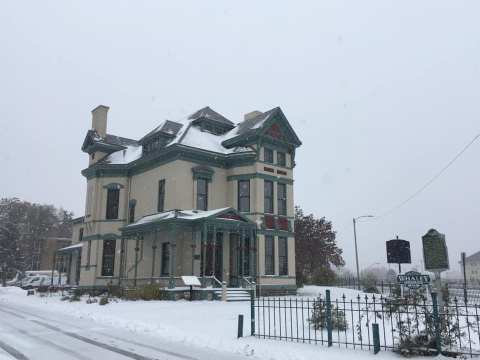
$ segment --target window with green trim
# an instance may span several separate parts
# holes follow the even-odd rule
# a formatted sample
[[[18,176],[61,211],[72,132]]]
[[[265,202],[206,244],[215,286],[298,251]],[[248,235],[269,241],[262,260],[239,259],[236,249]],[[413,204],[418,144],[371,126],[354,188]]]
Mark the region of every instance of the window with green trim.
[[[208,180],[204,178],[198,178],[197,181],[197,202],[196,206],[197,210],[208,210]]]
[[[274,153],[272,149],[264,147],[264,160],[266,163],[270,163],[273,164],[274,162]]]
[[[103,243],[102,266],[101,276],[113,276],[114,274],[115,252],[115,250],[116,240],[104,240]]]
[[[274,255],[275,251],[274,246],[274,237],[270,235],[265,235],[265,275],[274,275],[275,273],[275,266]]]
[[[272,214],[274,211],[274,199],[273,182],[269,180],[264,180],[264,212]]]
[[[286,165],[286,154],[283,152],[277,151],[277,165],[280,166],[285,167]]]
[[[158,191],[158,195],[157,210],[158,212],[162,212],[164,211],[165,197],[165,179],[161,179],[163,180],[159,180]]]
[[[286,216],[287,214],[287,185],[283,183],[277,183],[277,197],[278,215]]]
[[[239,180],[238,183],[238,210],[241,212],[249,212],[250,210],[250,180]]]
[[[107,194],[106,215],[106,219],[118,219],[119,203],[119,197],[120,189],[116,188],[118,189],[107,189]]]
[[[288,275],[288,239],[285,237],[279,237],[278,239],[279,267],[279,275]]]

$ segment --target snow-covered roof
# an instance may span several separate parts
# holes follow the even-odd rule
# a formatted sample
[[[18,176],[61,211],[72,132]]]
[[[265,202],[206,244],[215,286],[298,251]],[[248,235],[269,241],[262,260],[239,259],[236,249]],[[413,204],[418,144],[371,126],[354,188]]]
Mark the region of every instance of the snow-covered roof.
[[[103,161],[113,164],[127,164],[138,159],[142,156],[142,146],[138,145],[131,145],[126,147],[126,149],[115,152],[107,156]]]
[[[269,117],[264,115],[261,122],[258,118],[256,122],[249,121],[242,122],[231,130],[223,134],[218,135],[202,129],[192,123],[202,117],[206,117],[221,121],[225,124],[233,124],[227,119],[207,107],[185,118],[172,121],[167,119],[150,132],[139,141],[128,145],[126,149],[117,151],[105,157],[101,162],[112,164],[126,164],[139,159],[142,155],[142,147],[140,144],[146,139],[151,138],[155,135],[160,133],[169,136],[169,140],[165,146],[167,148],[175,144],[182,145],[225,155],[234,153],[251,152],[252,150],[246,147],[239,147],[227,148],[222,145],[222,142],[238,135],[238,131],[243,132],[253,126],[260,127]]]
[[[57,252],[66,252],[71,251],[82,248],[83,247],[83,243],[77,243],[73,245],[72,245],[62,248],[58,249]]]
[[[238,221],[239,219],[243,219],[247,222],[251,222],[246,218],[237,214],[236,210],[230,207],[222,208],[204,211],[200,210],[171,210],[163,212],[145,216],[141,218],[134,223],[128,225],[123,229],[129,229],[134,228],[140,225],[144,225],[154,223],[156,223],[168,220],[177,219],[191,221],[195,221],[218,216],[222,218],[222,220],[229,221]],[[236,217],[222,216],[220,215],[229,214],[234,213]]]

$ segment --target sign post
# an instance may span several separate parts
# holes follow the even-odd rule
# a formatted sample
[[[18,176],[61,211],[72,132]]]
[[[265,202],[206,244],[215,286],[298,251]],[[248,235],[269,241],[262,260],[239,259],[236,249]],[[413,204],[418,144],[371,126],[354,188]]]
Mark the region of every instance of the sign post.
[[[386,242],[387,254],[387,263],[398,264],[399,274],[401,274],[401,264],[411,264],[410,241],[399,239],[397,235],[396,239],[390,240]],[[403,297],[403,286],[400,282],[401,297]]]
[[[439,307],[442,311],[444,302],[441,281],[441,272],[445,271],[449,269],[449,265],[448,250],[446,244],[445,235],[434,229],[430,229],[422,238],[423,252],[424,262],[426,271],[432,271],[435,275],[435,287],[439,297]]]

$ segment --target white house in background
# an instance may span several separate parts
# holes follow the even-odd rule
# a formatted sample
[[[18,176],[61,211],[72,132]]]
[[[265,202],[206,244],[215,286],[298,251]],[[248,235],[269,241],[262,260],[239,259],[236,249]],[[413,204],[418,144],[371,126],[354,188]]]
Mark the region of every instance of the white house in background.
[[[472,283],[480,283],[480,251],[466,257],[465,264],[467,281],[471,282]]]
[[[180,275],[195,275],[212,284],[224,281],[232,288],[255,280],[262,292],[296,292],[294,227],[293,172],[295,165],[295,151],[302,144],[279,107],[264,112],[256,111],[246,114],[237,125],[207,106],[182,119],[165,121],[139,140],[107,134],[107,106],[100,105],[92,111],[92,129],[87,132],[82,148],[89,156],[89,166],[81,172],[87,180],[85,215],[75,221],[72,242],[78,245],[61,250],[57,255],[75,259],[81,255],[79,278],[79,285],[83,287],[104,287],[108,284],[130,287],[145,284],[153,284],[173,288],[181,284]]]

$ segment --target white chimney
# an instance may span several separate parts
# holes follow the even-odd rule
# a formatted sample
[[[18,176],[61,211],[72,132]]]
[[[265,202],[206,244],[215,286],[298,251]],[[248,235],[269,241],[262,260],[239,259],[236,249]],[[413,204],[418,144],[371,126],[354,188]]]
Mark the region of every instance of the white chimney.
[[[263,114],[262,112],[256,110],[245,114],[244,116],[244,120],[248,120],[256,117]]]
[[[109,108],[108,106],[103,105],[99,105],[91,111],[92,113],[92,129],[96,130],[96,131],[102,138],[106,136],[107,126],[107,115]]]

